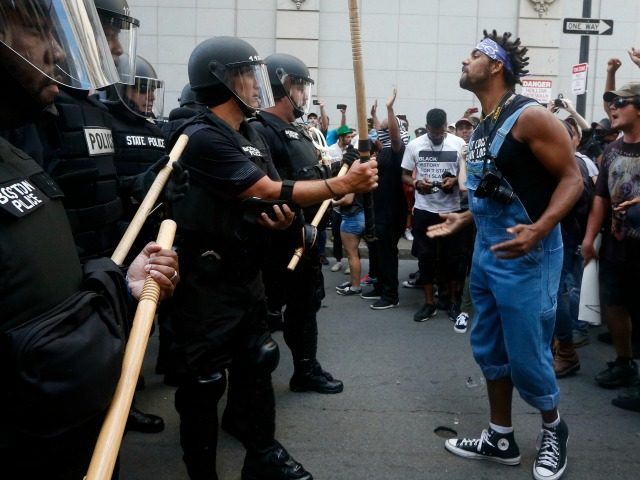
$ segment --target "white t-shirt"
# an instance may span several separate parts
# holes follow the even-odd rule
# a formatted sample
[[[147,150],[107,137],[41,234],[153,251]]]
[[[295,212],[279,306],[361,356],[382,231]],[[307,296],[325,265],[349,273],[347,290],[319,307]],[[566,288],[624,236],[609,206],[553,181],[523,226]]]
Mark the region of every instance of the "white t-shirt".
[[[332,158],[332,162],[338,162],[342,160],[343,152],[343,151],[339,144],[336,142],[328,147],[327,150],[328,155]]]
[[[440,145],[434,145],[426,134],[411,141],[406,147],[402,162],[402,168],[411,171],[416,170],[416,180],[422,179],[441,182],[443,173],[448,172],[457,176],[459,171],[460,153],[465,143],[463,139],[454,135],[447,134]],[[415,190],[415,208],[434,213],[445,213],[460,210],[460,200],[459,189],[457,184],[451,193],[446,193],[442,189],[438,192],[429,194],[422,194]]]

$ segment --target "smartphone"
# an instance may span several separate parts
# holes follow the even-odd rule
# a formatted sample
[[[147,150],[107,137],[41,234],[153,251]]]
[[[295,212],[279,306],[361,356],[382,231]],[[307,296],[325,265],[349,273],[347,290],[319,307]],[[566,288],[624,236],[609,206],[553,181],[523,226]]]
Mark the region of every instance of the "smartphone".
[[[347,106],[346,104],[337,104],[337,107],[335,107],[339,110],[346,110]]]
[[[559,108],[563,108],[564,106],[563,98],[563,94],[560,93],[556,99],[554,99],[554,106]]]
[[[320,101],[316,99],[313,100],[313,105],[320,105]]]
[[[286,201],[278,199],[276,200],[262,199],[255,197],[251,197],[243,200],[243,219],[251,224],[256,223],[258,219],[260,219],[262,213],[266,213],[272,221],[277,221],[277,217],[273,209],[274,205],[282,206],[287,204]]]

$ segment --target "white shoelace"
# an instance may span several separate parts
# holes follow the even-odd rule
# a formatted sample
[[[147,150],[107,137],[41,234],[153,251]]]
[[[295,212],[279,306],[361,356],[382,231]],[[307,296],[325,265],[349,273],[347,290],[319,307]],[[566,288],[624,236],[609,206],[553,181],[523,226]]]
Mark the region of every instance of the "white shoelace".
[[[549,467],[554,470],[557,468],[560,456],[558,436],[554,430],[543,429],[540,450],[536,462],[537,466]]]
[[[489,432],[485,429],[483,429],[480,438],[468,439],[470,438],[465,438],[460,441],[459,447],[466,447],[468,446],[474,448],[479,452],[481,451],[481,447],[484,442],[492,446],[493,446],[489,440]]]

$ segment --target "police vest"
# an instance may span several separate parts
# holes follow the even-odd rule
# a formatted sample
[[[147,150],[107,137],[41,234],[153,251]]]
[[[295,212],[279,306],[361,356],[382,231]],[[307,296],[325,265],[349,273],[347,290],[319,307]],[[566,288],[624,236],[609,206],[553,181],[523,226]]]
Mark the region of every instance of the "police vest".
[[[185,254],[195,251],[200,253],[211,249],[221,255],[225,263],[222,267],[236,279],[242,277],[246,279],[256,275],[259,269],[259,260],[264,244],[265,229],[259,226],[249,224],[243,220],[243,204],[241,199],[224,197],[220,195],[216,195],[192,177],[189,189],[184,198],[176,202],[172,208],[174,218],[180,228],[184,240]],[[182,133],[191,135],[200,130],[210,130],[215,131],[232,141],[243,154],[263,171],[267,174],[270,161],[268,150],[261,137],[251,125],[244,124],[245,136],[234,130],[212,113],[202,113],[182,126],[171,139],[175,140]]]
[[[282,179],[295,180],[311,180],[329,178],[331,173],[329,168],[322,167],[319,162],[320,154],[313,144],[308,132],[304,126],[287,123],[267,112],[262,112],[256,116],[260,123],[274,135],[267,134],[267,138],[271,140],[269,145],[273,158],[274,164]],[[311,222],[319,208],[320,204],[303,208],[305,222]],[[325,227],[327,214],[319,225],[321,229]]]
[[[142,173],[159,160],[166,152],[165,138],[160,129],[150,121],[135,114],[119,103],[114,105],[109,104],[109,109],[113,116],[113,128],[116,168],[119,176],[133,176]]]
[[[274,164],[282,179],[295,180],[306,180],[327,178],[329,174],[319,167],[320,156],[319,152],[315,147],[305,127],[287,123],[267,112],[263,112],[257,115],[258,120],[275,134],[279,141],[276,145],[270,145]]]
[[[76,291],[81,283],[82,275],[77,254],[74,247],[73,239],[61,200],[63,196],[62,191],[35,161],[0,137],[0,328],[9,323],[15,325],[34,317],[56,305]]]
[[[112,117],[104,106],[98,101],[83,94],[83,97],[72,96],[63,90],[55,101],[59,115],[54,122],[43,122],[39,125],[44,133],[42,140],[46,144],[44,164],[47,171],[61,187],[65,196],[64,203],[81,259],[110,255],[117,244],[120,237],[116,222],[122,217],[122,205],[119,195],[119,186],[114,163],[114,147],[112,133]]]

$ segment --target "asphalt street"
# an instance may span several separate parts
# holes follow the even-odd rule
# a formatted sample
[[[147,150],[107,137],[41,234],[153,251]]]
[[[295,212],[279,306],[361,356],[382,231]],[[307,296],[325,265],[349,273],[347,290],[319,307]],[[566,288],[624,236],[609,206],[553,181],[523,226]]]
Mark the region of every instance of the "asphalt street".
[[[530,479],[540,415],[514,394],[513,418],[516,436],[522,455],[522,464],[514,467],[457,458],[443,449],[444,438],[433,432],[439,427],[446,427],[466,436],[477,436],[488,423],[488,411],[484,380],[471,355],[468,334],[455,334],[445,311],[423,324],[412,321],[413,314],[422,304],[421,290],[401,288],[400,308],[376,312],[368,308],[368,302],[358,297],[341,297],[333,289],[347,278],[342,272],[331,272],[325,267],[326,297],[319,315],[319,359],[325,369],[344,381],[345,391],[337,395],[289,392],[288,382],[293,370],[291,357],[280,332],[274,335],[281,348],[281,362],[273,377],[277,406],[277,439],[319,480]],[[579,350],[582,368],[577,375],[560,380],[562,395],[560,410],[570,429],[568,468],[563,478],[576,480],[607,479],[634,480],[640,478],[640,414],[617,409],[610,402],[617,392],[599,388],[592,379],[614,356],[612,347],[598,342],[595,336],[605,328],[597,326],[590,331],[591,344]],[[151,340],[145,366],[146,388],[137,394],[137,403],[142,410],[164,416],[167,428],[160,434],[128,433],[121,451],[121,480],[166,480],[187,479],[179,447],[178,419],[173,406],[174,389],[163,384],[160,376],[153,373],[157,340],[154,335]],[[220,480],[239,480],[244,455],[241,444],[222,431],[219,438],[218,473]],[[401,260],[400,279],[405,279],[417,268],[414,260]]]

